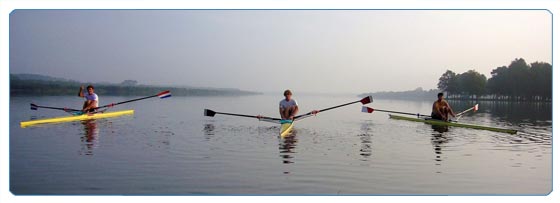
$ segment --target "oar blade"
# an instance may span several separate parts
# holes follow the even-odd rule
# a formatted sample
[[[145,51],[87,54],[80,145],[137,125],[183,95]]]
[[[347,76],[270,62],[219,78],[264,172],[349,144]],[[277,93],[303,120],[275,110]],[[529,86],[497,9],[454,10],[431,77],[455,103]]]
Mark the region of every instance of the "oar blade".
[[[38,106],[35,104],[31,103],[30,106],[31,110],[38,110]]]
[[[478,111],[479,107],[478,103],[477,105],[476,103],[474,107],[474,112]]]
[[[362,112],[367,113],[373,113],[374,111],[374,109],[366,106],[362,106]]]
[[[215,116],[216,112],[209,109],[204,109],[204,116],[213,117]]]
[[[369,96],[365,97],[361,100],[360,101],[363,105],[371,103],[373,100],[372,96]]]
[[[157,96],[161,99],[167,98],[172,96],[171,95],[171,94],[169,90],[165,91],[164,91],[157,94]]]

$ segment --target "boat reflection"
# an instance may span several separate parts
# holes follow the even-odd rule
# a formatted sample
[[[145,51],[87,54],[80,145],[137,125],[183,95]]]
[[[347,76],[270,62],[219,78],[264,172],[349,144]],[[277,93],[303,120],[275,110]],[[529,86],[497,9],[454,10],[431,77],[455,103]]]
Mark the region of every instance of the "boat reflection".
[[[94,149],[98,147],[99,140],[99,129],[97,125],[97,121],[95,120],[87,120],[81,122],[84,127],[84,134],[81,138],[82,145],[80,153],[80,155],[87,155],[89,156],[94,154]]]
[[[297,144],[298,140],[297,138],[296,131],[292,129],[292,134],[283,138],[279,138],[279,156],[281,159],[283,164],[295,164],[294,160],[296,151],[295,151]],[[285,174],[289,174],[291,173],[287,169],[282,172]]]
[[[449,130],[449,126],[436,125],[432,125],[432,129],[437,132],[442,133],[448,132]]]

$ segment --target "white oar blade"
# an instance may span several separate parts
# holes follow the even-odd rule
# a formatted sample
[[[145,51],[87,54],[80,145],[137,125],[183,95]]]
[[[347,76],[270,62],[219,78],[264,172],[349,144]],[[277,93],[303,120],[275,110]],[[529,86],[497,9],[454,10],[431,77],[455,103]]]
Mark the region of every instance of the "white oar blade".
[[[362,112],[367,113],[373,113],[374,111],[374,109],[366,106],[362,106]]]

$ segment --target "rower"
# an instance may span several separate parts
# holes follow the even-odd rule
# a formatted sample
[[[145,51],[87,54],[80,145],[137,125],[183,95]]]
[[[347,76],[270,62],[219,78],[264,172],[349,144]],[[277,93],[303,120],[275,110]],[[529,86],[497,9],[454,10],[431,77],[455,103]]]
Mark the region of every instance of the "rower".
[[[87,94],[84,94],[84,86],[81,86],[79,92],[78,96],[86,99],[86,101],[84,102],[82,111],[85,112],[94,112],[97,107],[99,102],[98,95],[94,93],[94,88],[92,85],[88,85],[86,89],[87,89]]]
[[[456,116],[451,107],[446,100],[443,99],[443,93],[438,93],[437,98],[438,96],[438,100],[433,103],[433,106],[431,116],[434,119],[442,120],[444,121],[448,121],[449,119],[448,115],[450,114],[454,117]]]
[[[298,113],[299,109],[296,99],[292,99],[292,93],[289,89],[284,91],[284,96],[285,98],[280,101],[279,106],[279,110],[281,118],[281,119],[286,120],[293,120],[296,114]]]

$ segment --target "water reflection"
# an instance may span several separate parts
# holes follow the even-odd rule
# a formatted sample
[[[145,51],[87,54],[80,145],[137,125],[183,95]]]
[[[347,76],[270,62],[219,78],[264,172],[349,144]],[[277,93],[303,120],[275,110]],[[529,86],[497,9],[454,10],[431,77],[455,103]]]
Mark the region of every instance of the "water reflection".
[[[208,141],[212,140],[211,139],[215,134],[215,128],[214,124],[210,123],[206,123],[208,124],[204,124],[203,131],[205,140]]]
[[[279,138],[279,153],[283,164],[291,164],[295,163],[294,160],[296,151],[295,151],[297,144],[298,141],[296,133],[297,134],[296,130],[292,130],[292,134],[283,138]],[[285,174],[289,174],[291,172],[287,171],[282,172]]]
[[[449,130],[449,126],[436,125],[432,125],[432,129],[437,132],[442,133],[448,132]]]
[[[530,123],[535,125],[550,126],[550,122],[552,121],[552,102],[521,102],[499,101],[465,101],[449,100],[450,104],[457,110],[461,109],[465,109],[477,103],[479,104],[479,112],[484,113],[490,113],[493,117],[498,118],[499,121],[511,123],[514,125],[518,125],[526,123]]]
[[[435,130],[432,132],[431,143],[432,143],[435,154],[435,164],[436,166],[440,166],[443,160],[442,155],[443,157],[443,151],[444,145],[450,141],[451,139],[445,133],[449,131],[448,126],[444,126],[432,125],[432,129]],[[439,170],[435,172],[438,173],[442,173]]]
[[[84,136],[81,137],[82,146],[81,148],[80,155],[93,155],[93,153],[94,149],[98,147],[99,137],[99,129],[96,120],[85,120],[87,121],[82,121],[82,124],[84,128]]]
[[[373,127],[374,127],[372,123],[370,122],[366,122],[362,124],[360,128],[362,133],[358,135],[360,140],[360,144],[359,155],[363,158],[360,160],[365,161],[369,160],[369,159],[372,154],[372,138],[373,134],[371,132]]]

